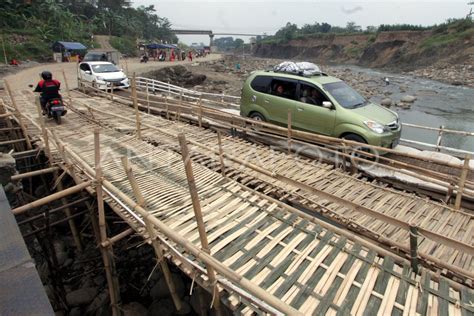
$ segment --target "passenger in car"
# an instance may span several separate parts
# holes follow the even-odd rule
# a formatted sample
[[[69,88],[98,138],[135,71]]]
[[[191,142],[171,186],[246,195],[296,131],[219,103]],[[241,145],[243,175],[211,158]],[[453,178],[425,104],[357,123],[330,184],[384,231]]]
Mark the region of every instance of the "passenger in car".
[[[307,89],[303,89],[301,94],[300,101],[306,103],[310,103],[309,100],[309,90]]]
[[[284,89],[282,85],[278,85],[276,89],[275,90],[275,95],[283,97],[285,97]]]
[[[311,91],[311,94],[307,99],[306,103],[308,103],[316,105],[321,106],[323,101],[324,101],[324,97],[319,92],[317,89],[313,88]]]

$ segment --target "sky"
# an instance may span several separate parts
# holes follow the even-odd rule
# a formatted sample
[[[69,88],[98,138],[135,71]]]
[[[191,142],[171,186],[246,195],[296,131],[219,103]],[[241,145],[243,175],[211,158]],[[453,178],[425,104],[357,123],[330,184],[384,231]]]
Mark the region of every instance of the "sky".
[[[415,1],[411,0],[383,1],[370,0],[362,1],[349,0],[343,1],[327,1],[309,0],[291,1],[269,0],[252,1],[248,0],[239,1],[217,0],[210,1],[202,0],[163,0],[133,0],[133,6],[148,5],[154,5],[158,15],[169,19],[175,29],[192,29],[211,30],[215,33],[223,32],[253,34],[273,34],[288,22],[300,25],[326,22],[332,25],[345,26],[347,22],[354,21],[358,25],[365,27],[370,25],[377,26],[381,24],[412,24],[431,25],[444,22],[447,18],[456,18],[465,17],[469,10],[468,0],[432,1]],[[208,45],[209,37],[205,35],[180,35],[179,40],[187,44],[203,42]],[[239,37],[247,41],[249,37]]]

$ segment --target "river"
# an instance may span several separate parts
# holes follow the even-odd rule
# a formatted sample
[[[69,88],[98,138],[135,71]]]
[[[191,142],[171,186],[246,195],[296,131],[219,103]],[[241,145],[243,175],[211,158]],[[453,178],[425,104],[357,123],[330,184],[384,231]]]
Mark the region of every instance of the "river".
[[[404,75],[385,72],[353,66],[341,66],[341,68],[349,68],[353,71],[365,74],[369,79],[367,83],[369,87],[383,85],[383,77],[389,78],[390,84],[383,87],[383,91],[391,94],[387,95],[394,101],[399,101],[404,95],[412,95],[418,97],[409,110],[394,106],[390,108],[398,113],[402,122],[439,128],[442,124],[446,129],[474,132],[474,89],[461,86],[455,86],[431,80]],[[444,134],[441,145],[470,151],[474,151],[474,136],[465,136],[450,134]],[[437,131],[429,131],[407,127],[402,130],[402,138],[435,144],[438,136]],[[372,97],[371,101],[378,103],[385,97],[382,93]]]

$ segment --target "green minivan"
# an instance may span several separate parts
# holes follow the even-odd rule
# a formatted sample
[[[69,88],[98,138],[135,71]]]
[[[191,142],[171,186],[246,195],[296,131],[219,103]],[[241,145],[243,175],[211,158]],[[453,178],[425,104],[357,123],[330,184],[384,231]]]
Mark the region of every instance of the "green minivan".
[[[293,128],[325,135],[333,137],[337,137],[386,148],[393,148],[398,144],[401,133],[401,125],[397,113],[368,101],[343,81],[339,79],[320,72],[312,75],[307,75],[270,71],[254,71],[245,82],[242,90],[240,112],[242,116],[257,120],[269,122],[287,127],[288,112],[291,112]]]

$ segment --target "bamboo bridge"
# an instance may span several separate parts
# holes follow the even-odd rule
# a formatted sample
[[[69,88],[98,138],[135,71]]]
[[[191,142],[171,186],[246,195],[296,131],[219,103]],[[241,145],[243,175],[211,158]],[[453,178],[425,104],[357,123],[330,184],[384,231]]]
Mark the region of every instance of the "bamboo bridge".
[[[385,161],[386,168],[413,168],[424,181],[429,179],[448,192],[446,202],[438,201],[370,179],[345,160],[338,165],[296,154],[291,148],[311,136],[298,131],[277,129],[264,123],[256,123],[208,108],[205,100],[153,95],[134,89],[130,97],[98,92],[96,96],[69,90],[67,97],[68,112],[60,126],[41,117],[33,94],[26,90],[0,94],[1,120],[11,120],[24,135],[18,140],[3,140],[1,144],[26,142],[43,150],[48,158],[51,170],[31,172],[59,172],[74,179],[75,185],[44,198],[15,208],[12,213],[18,215],[56,199],[83,191],[96,197],[104,264],[113,259],[109,252],[114,242],[131,234],[137,234],[154,247],[162,269],[166,272],[168,263],[176,266],[213,295],[213,306],[219,314],[223,304],[238,314],[260,313],[298,315],[388,314],[399,315],[474,315],[474,292],[472,288],[474,276],[474,224],[472,211],[463,207],[463,193],[468,199],[472,185],[469,170],[460,166],[454,174],[445,175],[395,161]],[[107,236],[105,231],[104,202],[131,227],[118,236]],[[287,143],[288,148],[273,148],[240,136],[252,134],[265,135]],[[111,304],[118,304],[118,295],[113,271],[106,268]],[[326,144],[331,141],[321,136],[309,143],[317,147],[316,141]],[[173,282],[166,279],[172,296]],[[175,305],[179,310],[179,299],[173,296]],[[463,178],[462,185],[452,184]],[[354,145],[347,141],[346,149]]]

